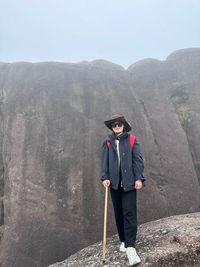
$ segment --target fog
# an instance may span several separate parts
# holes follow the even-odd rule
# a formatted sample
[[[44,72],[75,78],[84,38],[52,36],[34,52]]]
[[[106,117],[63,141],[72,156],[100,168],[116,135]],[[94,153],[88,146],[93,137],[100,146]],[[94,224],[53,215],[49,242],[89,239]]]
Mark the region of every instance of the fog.
[[[78,0],[70,1],[62,0],[58,1],[48,0],[41,1],[37,0],[33,1],[19,0],[0,0],[1,9],[0,26],[0,61],[6,62],[23,61],[48,61],[77,62],[85,60],[90,61],[96,59],[105,59],[123,66],[126,68],[134,62],[144,58],[155,58],[163,60],[174,50],[191,47],[199,47],[200,40],[199,27],[200,2],[197,0],[171,0],[167,1],[159,0],[142,0],[138,1],[128,0],[124,1],[114,0],[98,0],[94,1],[90,0]]]

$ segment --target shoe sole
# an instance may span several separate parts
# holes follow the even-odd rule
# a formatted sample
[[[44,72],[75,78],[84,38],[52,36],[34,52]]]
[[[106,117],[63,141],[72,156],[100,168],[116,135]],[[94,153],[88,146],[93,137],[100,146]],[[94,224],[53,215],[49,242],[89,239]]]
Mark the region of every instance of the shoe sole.
[[[129,266],[131,266],[141,263],[141,259],[140,261],[138,261],[132,264],[129,263]]]

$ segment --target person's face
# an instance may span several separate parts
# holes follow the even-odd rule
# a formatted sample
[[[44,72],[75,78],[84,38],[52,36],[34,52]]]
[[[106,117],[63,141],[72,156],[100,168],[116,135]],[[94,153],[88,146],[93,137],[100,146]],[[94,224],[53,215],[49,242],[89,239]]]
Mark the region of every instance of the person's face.
[[[123,132],[124,126],[125,125],[121,122],[114,122],[112,125],[112,129],[115,134],[117,135]]]

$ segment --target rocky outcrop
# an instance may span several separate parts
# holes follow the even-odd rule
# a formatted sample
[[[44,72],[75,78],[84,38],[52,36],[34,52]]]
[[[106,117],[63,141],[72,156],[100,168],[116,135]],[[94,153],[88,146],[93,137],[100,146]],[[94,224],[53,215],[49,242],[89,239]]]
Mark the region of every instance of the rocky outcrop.
[[[192,214],[188,214],[176,216],[173,216],[146,223],[139,226],[136,245],[137,252],[141,259],[141,263],[136,266],[161,267],[177,267],[200,266],[200,213],[194,213]],[[88,247],[71,256],[63,262],[59,262],[49,266],[54,267],[102,267],[102,242],[100,242]],[[119,249],[120,244],[117,235],[109,238],[108,237],[106,249],[106,260],[104,266],[118,266],[116,267],[128,266],[128,262],[126,253],[120,252]]]
[[[0,182],[2,186],[1,195],[1,218],[3,233],[0,250],[1,267],[26,267],[45,266],[63,259],[80,249],[102,239],[103,224],[104,190],[99,180],[100,168],[100,147],[108,131],[102,123],[114,113],[123,113],[133,126],[133,131],[140,143],[145,165],[146,188],[138,192],[138,219],[141,223],[181,213],[191,213],[200,210],[199,162],[200,152],[199,142],[200,124],[199,86],[200,82],[200,49],[174,53],[165,61],[150,59],[136,63],[127,70],[115,64],[102,60],[77,64],[49,62],[45,63],[33,63],[20,62],[11,64],[7,63],[0,63]],[[109,201],[108,237],[116,232],[111,202]],[[179,85],[184,86],[184,90],[176,89]]]

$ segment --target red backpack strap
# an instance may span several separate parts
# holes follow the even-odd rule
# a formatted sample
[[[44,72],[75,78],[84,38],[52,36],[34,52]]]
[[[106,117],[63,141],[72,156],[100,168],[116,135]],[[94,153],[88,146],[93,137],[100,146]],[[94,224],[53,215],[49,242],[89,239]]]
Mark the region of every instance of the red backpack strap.
[[[110,140],[107,140],[107,146],[109,149],[110,145]]]
[[[130,135],[130,138],[131,150],[133,150],[133,148],[135,140],[136,137],[134,135]]]

